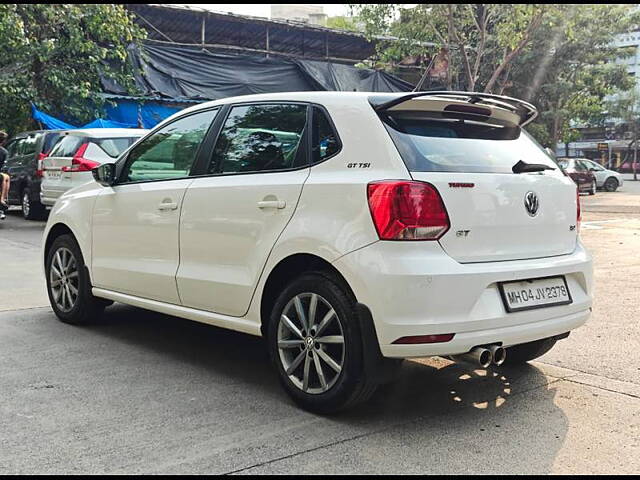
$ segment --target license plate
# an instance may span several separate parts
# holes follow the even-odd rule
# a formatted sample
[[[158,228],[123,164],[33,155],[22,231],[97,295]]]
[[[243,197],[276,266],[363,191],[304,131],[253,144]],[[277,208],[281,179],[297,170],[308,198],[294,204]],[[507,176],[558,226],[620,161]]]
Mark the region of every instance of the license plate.
[[[60,178],[61,176],[61,171],[48,171],[47,174],[48,178]]]
[[[510,282],[503,282],[498,284],[502,299],[507,312],[512,312],[552,306],[570,304],[572,300],[566,280],[564,276],[549,277]]]

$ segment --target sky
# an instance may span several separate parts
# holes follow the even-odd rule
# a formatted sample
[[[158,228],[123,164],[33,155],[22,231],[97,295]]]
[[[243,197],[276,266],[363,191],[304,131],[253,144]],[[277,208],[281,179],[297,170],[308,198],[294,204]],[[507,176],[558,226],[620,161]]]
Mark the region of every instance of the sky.
[[[270,8],[271,4],[180,4],[224,13],[229,12],[244,15],[249,15],[270,18]],[[299,4],[302,5],[318,5],[324,7],[324,12],[329,16],[333,16],[348,15],[349,9],[346,4]]]

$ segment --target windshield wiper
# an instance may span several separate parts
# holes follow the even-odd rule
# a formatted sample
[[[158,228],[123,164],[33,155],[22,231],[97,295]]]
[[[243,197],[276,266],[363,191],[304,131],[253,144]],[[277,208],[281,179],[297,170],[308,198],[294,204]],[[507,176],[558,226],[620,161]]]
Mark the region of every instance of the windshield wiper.
[[[530,164],[523,161],[519,160],[512,168],[513,173],[517,174],[521,173],[532,172],[538,172],[546,170],[555,170],[555,168],[542,164]]]

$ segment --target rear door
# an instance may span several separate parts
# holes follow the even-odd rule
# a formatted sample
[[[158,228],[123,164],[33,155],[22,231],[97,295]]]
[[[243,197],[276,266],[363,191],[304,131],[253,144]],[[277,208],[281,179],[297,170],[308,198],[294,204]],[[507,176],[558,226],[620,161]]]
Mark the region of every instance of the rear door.
[[[528,134],[513,124],[459,115],[454,118],[428,115],[418,112],[405,110],[381,117],[414,179],[428,182],[437,187],[447,209],[450,221],[450,228],[439,241],[444,250],[456,260],[462,263],[498,261],[534,258],[568,254],[575,249],[577,235],[576,220],[576,186],[570,179],[563,175],[557,165]],[[527,173],[514,173],[512,168],[518,161],[545,166],[550,170]]]
[[[270,102],[263,104],[234,105],[230,110],[219,135],[210,164],[205,169],[204,176],[197,177],[189,187],[185,196],[180,227],[180,265],[177,276],[180,297],[185,306],[233,316],[241,316],[246,313],[256,284],[272,248],[294,212],[304,183],[309,173],[306,143],[306,127],[308,120],[307,104]]]

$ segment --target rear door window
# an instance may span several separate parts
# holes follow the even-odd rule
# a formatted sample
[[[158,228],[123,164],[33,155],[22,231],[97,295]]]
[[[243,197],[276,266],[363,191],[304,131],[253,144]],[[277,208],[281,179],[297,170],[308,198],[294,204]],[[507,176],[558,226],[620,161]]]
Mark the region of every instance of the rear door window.
[[[528,133],[516,126],[491,125],[486,122],[463,119],[434,119],[412,112],[380,115],[385,126],[395,144],[409,171],[428,172],[512,173],[512,167],[520,160],[529,163],[542,164],[557,169],[557,165]]]
[[[232,107],[217,140],[208,173],[233,173],[273,171],[289,169],[306,164],[306,156],[305,149],[301,147],[307,116],[307,106],[298,104],[259,104],[257,105],[240,105]]]
[[[30,134],[23,140],[22,145],[22,154],[27,155],[33,155],[36,151],[37,142],[40,134]]]

